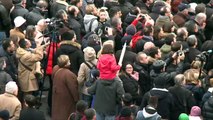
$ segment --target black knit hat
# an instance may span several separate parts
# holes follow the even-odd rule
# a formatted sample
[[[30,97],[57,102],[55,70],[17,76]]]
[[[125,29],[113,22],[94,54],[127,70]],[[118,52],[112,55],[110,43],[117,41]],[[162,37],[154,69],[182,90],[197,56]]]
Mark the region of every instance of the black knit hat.
[[[72,30],[68,31],[67,31],[62,34],[61,37],[62,40],[72,40],[74,38],[75,32]]]
[[[165,88],[166,84],[164,76],[158,75],[160,76],[157,76],[154,80],[154,86],[157,88]]]
[[[130,107],[126,106],[125,106],[121,109],[120,116],[121,117],[130,117],[131,115],[131,111]]]
[[[162,68],[166,66],[166,62],[165,62],[162,60],[158,60],[153,63],[153,67],[154,71],[158,71],[162,69],[164,69]]]

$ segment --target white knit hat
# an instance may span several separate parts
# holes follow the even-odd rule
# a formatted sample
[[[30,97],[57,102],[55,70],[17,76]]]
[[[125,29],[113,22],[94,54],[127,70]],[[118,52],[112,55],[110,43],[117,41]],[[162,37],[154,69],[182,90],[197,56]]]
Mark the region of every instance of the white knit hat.
[[[86,47],[86,49],[85,47],[83,51],[84,53],[84,57],[85,61],[90,61],[95,59],[96,57],[96,53],[94,49],[95,48],[90,47]]]
[[[17,90],[18,90],[18,88],[16,82],[12,81],[10,81],[6,84],[5,88],[5,92],[9,93],[13,93],[12,94]]]
[[[26,22],[26,18],[25,20],[22,16],[17,16],[14,20],[15,27],[19,27],[25,23]]]

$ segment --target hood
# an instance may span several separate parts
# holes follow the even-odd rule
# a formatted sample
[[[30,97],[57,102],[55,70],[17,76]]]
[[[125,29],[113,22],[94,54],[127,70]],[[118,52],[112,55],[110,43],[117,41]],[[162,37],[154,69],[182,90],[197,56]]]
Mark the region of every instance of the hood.
[[[130,13],[126,16],[126,17],[124,21],[125,23],[130,24],[132,23],[137,16]]]
[[[108,54],[102,54],[101,57],[100,56],[98,62],[100,62],[101,66],[104,68],[109,68],[107,66],[109,65],[112,60],[112,56],[114,55]]]
[[[160,100],[167,98],[167,97],[169,94],[168,90],[164,88],[152,88],[152,90],[150,92],[151,96],[155,96],[159,98],[157,99]]]
[[[95,18],[97,19],[97,17],[93,15],[88,15],[87,13],[84,17],[84,24],[89,24],[87,23],[91,22],[92,19]]]
[[[144,116],[144,118],[150,118],[156,115],[157,115],[157,113],[155,109],[153,107],[149,106],[142,109],[144,110],[142,111]]]
[[[81,50],[81,45],[79,43],[70,41],[63,41],[61,42],[60,43],[60,48],[63,53],[68,54],[72,53],[78,50]]]
[[[160,49],[162,53],[163,52],[165,54],[169,53],[171,50],[171,45],[164,44]]]
[[[24,49],[20,47],[16,50],[16,56],[19,60],[24,54],[25,56],[26,52],[29,52]]]

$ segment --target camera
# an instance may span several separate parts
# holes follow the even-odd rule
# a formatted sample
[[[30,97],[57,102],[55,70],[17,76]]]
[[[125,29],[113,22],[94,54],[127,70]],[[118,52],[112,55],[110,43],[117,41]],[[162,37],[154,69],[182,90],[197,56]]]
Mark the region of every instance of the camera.
[[[63,20],[59,19],[52,19],[44,21],[48,24],[48,28],[50,31],[55,30],[57,30],[64,27],[64,25]]]
[[[181,56],[181,55],[186,53],[190,51],[189,50],[188,48],[184,50],[178,50],[177,52],[177,56]]]
[[[209,56],[212,52],[212,50],[207,50],[209,51],[204,51],[201,53],[197,55],[195,59],[201,61],[202,62],[206,62]]]

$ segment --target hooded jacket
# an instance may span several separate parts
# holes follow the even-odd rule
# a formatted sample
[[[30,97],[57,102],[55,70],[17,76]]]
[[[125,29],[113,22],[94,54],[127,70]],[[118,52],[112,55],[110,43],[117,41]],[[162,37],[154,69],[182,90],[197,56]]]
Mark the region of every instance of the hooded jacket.
[[[86,14],[83,19],[84,26],[86,33],[90,32],[91,31],[89,30],[94,31],[98,26],[98,21],[96,16],[92,15]],[[90,25],[92,21],[91,29],[90,29]]]
[[[149,106],[145,107],[141,112],[140,110],[137,114],[136,120],[161,120],[161,116],[159,115],[155,109],[156,108],[150,107],[152,106]]]
[[[99,58],[98,62],[97,67],[100,71],[100,79],[102,79],[111,80],[115,78],[118,70],[120,70],[120,67],[122,66],[118,65],[117,66],[116,60],[114,56],[115,55],[109,54],[102,54]]]

